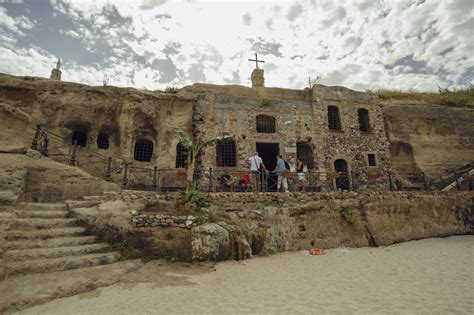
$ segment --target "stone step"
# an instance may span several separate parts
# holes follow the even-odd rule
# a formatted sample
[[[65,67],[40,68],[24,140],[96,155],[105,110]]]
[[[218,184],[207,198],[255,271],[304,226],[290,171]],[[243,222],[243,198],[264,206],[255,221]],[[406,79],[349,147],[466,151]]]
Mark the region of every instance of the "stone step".
[[[7,242],[5,246],[6,250],[18,250],[22,249],[45,248],[57,247],[70,246],[76,246],[95,243],[97,238],[94,236],[78,236],[76,237],[57,237],[44,240],[27,240],[13,241]]]
[[[77,225],[77,219],[73,218],[52,218],[48,219],[42,218],[22,218],[20,219],[15,219],[11,222],[10,229],[27,231],[28,230],[35,230],[50,229],[68,227]]]
[[[93,195],[91,196],[84,196],[84,200],[93,201],[107,201],[112,199],[113,197],[114,196],[106,195]]]
[[[66,297],[93,290],[100,287],[112,285],[129,272],[134,271],[143,265],[138,259],[132,261],[121,261],[110,264],[48,273],[30,274],[8,278],[0,282],[0,314],[11,313],[58,298]]]
[[[53,238],[57,237],[76,236],[82,235],[87,229],[80,227],[68,227],[66,228],[62,228],[42,230],[31,231],[13,230],[7,232],[6,239],[7,241],[26,240],[41,240]]]
[[[5,261],[20,261],[34,259],[56,258],[58,257],[83,255],[93,253],[102,253],[106,251],[110,250],[110,245],[103,243],[99,243],[95,244],[89,244],[77,246],[70,246],[47,248],[24,249],[20,250],[11,250],[6,252],[3,257]]]
[[[70,215],[68,211],[58,210],[60,211],[52,210],[44,210],[46,211],[41,210],[35,211],[25,210],[23,211],[15,211],[15,215],[19,218],[66,218]]]
[[[50,210],[59,211],[63,211],[67,210],[67,208],[66,204],[60,203],[21,203],[17,205],[16,209],[18,210],[39,211],[52,211]]]
[[[8,276],[38,273],[42,273],[65,270],[108,264],[118,261],[121,255],[117,252],[108,252],[110,253],[91,254],[76,256],[71,256],[56,258],[23,261],[19,262],[7,263],[6,266]]]

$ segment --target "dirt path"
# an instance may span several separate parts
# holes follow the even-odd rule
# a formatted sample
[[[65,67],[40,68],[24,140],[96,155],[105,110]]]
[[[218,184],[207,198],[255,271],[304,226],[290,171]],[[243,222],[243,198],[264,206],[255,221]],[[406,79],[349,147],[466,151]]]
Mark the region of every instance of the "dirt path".
[[[118,284],[71,297],[60,299],[26,310],[25,314],[72,314],[93,313],[97,314],[204,313],[318,313],[322,312],[363,313],[450,313],[469,314],[474,308],[474,236],[459,236],[447,238],[416,241],[380,248],[336,249],[328,251],[326,256],[307,256],[300,252],[293,252],[239,262],[226,262],[215,265],[194,265],[170,264],[154,260],[137,271],[129,274]]]

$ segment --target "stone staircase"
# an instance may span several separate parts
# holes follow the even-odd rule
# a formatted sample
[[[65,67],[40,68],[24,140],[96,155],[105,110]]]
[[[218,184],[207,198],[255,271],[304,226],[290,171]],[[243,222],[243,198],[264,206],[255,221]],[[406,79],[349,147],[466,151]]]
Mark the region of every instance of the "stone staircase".
[[[3,222],[5,243],[4,244],[3,262],[8,277],[30,274],[45,273],[114,263],[120,259],[120,254],[111,250],[109,244],[99,243],[94,236],[84,236],[86,230],[78,225],[78,220],[70,217],[65,204],[19,203],[9,215],[0,216]]]

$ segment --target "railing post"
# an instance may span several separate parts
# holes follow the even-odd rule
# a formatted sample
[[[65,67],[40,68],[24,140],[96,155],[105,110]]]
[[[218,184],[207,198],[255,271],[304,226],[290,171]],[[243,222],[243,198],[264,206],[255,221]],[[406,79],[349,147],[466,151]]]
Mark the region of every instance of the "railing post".
[[[213,192],[213,173],[212,175],[213,170],[211,166],[209,169],[208,187],[208,192]]]
[[[153,171],[153,176],[152,187],[153,191],[157,191],[157,182],[158,174],[158,170],[157,166],[154,166]]]
[[[47,134],[45,133],[43,134],[44,140],[41,152],[43,156],[48,157],[48,152],[49,138]]]
[[[124,165],[123,176],[122,185],[122,189],[126,189],[128,185],[128,175],[129,167],[127,162],[125,162]]]
[[[460,184],[458,178],[458,176],[456,172],[454,172],[455,179],[456,185],[457,190],[460,190],[461,189]]]
[[[70,162],[69,164],[73,166],[75,166],[77,161],[77,141],[74,141],[74,143],[72,149],[71,157]]]
[[[105,179],[106,181],[110,181],[111,179],[111,169],[112,157],[108,157],[107,160],[106,168]]]
[[[424,190],[427,190],[428,188],[428,186],[425,173],[423,171],[422,173],[424,188]]]
[[[31,149],[36,150],[38,149],[38,143],[41,132],[41,126],[39,123],[37,126],[36,124],[36,129],[34,137],[32,141],[31,148]]]
[[[388,172],[389,182],[390,191],[393,191],[394,189],[392,174],[393,173],[389,170]]]

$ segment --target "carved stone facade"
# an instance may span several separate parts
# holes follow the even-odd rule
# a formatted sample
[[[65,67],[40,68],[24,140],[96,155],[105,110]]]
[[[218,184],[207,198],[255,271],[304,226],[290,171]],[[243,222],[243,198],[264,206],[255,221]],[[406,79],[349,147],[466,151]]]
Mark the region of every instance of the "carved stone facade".
[[[139,91],[134,89],[109,87],[92,87],[62,82],[54,86],[41,79],[29,81],[14,77],[3,82],[1,88],[7,97],[10,93],[14,98],[4,98],[7,103],[15,103],[14,91],[24,90],[31,98],[23,109],[31,116],[30,125],[40,124],[64,138],[69,146],[77,140],[81,146],[81,152],[97,151],[114,159],[115,165],[125,161],[141,167],[168,169],[175,169],[178,139],[174,132],[167,125],[171,123],[178,125],[196,139],[205,141],[222,134],[234,135],[234,142],[226,146],[206,149],[198,161],[198,168],[225,171],[248,168],[245,162],[255,151],[259,152],[269,170],[274,170],[277,154],[282,154],[285,159],[300,158],[308,170],[315,173],[321,182],[320,188],[324,190],[330,186],[337,186],[343,189],[363,189],[370,186],[381,188],[388,188],[387,174],[391,166],[388,141],[386,137],[382,110],[374,96],[340,87],[330,87],[315,85],[312,89],[296,90],[276,88],[251,88],[240,86],[224,86],[200,84],[184,87],[179,94]],[[364,128],[361,127],[361,110],[367,114],[363,117]],[[29,131],[24,140],[27,144],[32,135]],[[336,131],[329,121],[336,122]],[[227,157],[221,150],[230,150]]]

